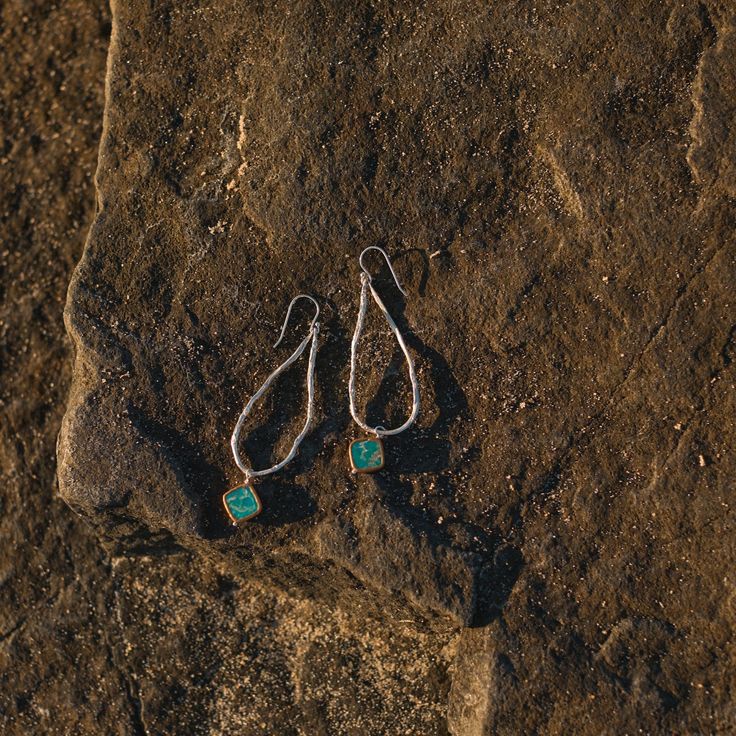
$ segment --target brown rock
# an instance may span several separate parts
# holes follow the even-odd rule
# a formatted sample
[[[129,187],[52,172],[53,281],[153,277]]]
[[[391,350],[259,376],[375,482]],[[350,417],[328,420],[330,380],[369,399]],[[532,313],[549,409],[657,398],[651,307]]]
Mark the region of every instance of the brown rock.
[[[422,636],[404,626],[390,629],[363,619],[355,626],[341,612],[280,597],[258,587],[246,587],[184,555],[109,557],[93,532],[55,496],[54,448],[71,374],[70,349],[63,330],[62,309],[69,276],[81,253],[83,238],[94,213],[93,175],[100,132],[109,16],[104,7],[74,1],[57,6],[13,0],[0,9],[0,216],[0,491],[0,732],[3,736],[134,735],[161,733],[277,733],[364,732],[364,723],[424,736],[445,734],[447,639]],[[360,675],[348,682],[344,660]],[[358,710],[359,722],[344,714]],[[253,705],[245,712],[241,695]]]
[[[30,116],[1,114],[4,127],[2,292],[3,538],[0,724],[6,733],[222,732],[443,733],[448,659],[456,647],[446,726],[455,734],[729,733],[734,729],[733,462],[734,370],[733,12],[727,3],[516,5],[459,4],[401,5],[145,6],[117,5],[98,190],[101,206],[70,294],[68,322],[77,346],[75,376],[60,457],[63,495],[115,546],[103,559],[85,529],[50,499],[52,446],[65,386],[58,304],[87,209],[84,194],[99,109],[84,95],[102,67],[84,65],[104,37],[104,18],[12,6],[3,17],[4,100],[30,96]],[[320,418],[294,466],[263,490],[271,516],[227,537],[217,497],[236,478],[226,441],[243,400],[280,358],[269,348],[291,295],[306,288],[326,305],[318,378]],[[410,334],[425,394],[421,425],[388,446],[389,467],[379,479],[346,477],[345,447],[353,435],[346,409],[347,345],[357,303],[357,252],[375,242],[390,250],[410,298],[400,302],[384,273],[378,285]],[[259,465],[284,452],[303,407],[303,365],[283,379],[250,428],[245,448]],[[408,408],[402,365],[376,318],[362,357],[370,413],[398,421]],[[42,29],[38,44],[53,51],[19,63],[17,31]],[[455,636],[396,626],[409,610],[414,623],[482,625]],[[247,689],[259,704],[249,715],[231,706]],[[302,594],[298,603],[260,585],[270,581]]]

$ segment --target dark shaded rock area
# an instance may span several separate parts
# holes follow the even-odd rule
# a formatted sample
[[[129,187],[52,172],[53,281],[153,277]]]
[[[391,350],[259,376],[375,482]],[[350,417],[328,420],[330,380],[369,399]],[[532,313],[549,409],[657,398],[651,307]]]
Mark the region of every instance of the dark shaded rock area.
[[[728,734],[736,732],[734,461],[735,372],[736,21],[732,3],[271,3],[115,3],[111,17],[99,4],[72,1],[61,7],[14,1],[0,9],[2,71],[0,394],[2,541],[0,592],[0,731],[11,734]],[[228,436],[243,402],[300,338],[294,326],[287,347],[272,349],[287,303],[301,290],[323,302],[317,422],[294,464],[259,485],[266,507],[262,517],[234,532],[226,525],[218,499],[239,478],[229,453]],[[410,296],[401,301],[377,259],[369,261],[417,359],[424,406],[417,428],[387,442],[387,467],[378,477],[350,477],[346,444],[357,435],[347,411],[348,350],[359,290],[357,254],[373,243],[387,248]],[[373,308],[361,352],[361,400],[373,422],[399,423],[408,410],[408,388],[400,355]],[[260,467],[285,454],[304,410],[304,359],[278,382],[248,424],[243,450]],[[69,391],[59,448],[59,490],[81,521],[55,496],[54,444]],[[65,317],[75,349],[64,340],[61,313],[67,281],[77,259]],[[95,211],[92,177],[100,139]]]

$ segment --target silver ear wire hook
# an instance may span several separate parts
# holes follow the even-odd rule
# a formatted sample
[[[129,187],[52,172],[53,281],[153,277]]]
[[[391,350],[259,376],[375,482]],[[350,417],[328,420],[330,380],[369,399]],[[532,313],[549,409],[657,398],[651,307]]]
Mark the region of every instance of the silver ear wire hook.
[[[402,294],[407,295],[398,280],[388,256],[384,250],[377,246],[369,246],[363,250],[359,257],[359,264],[362,270],[360,301],[357,319],[351,345],[351,357],[348,390],[351,414],[355,422],[364,430],[379,438],[386,436],[399,434],[410,427],[418,416],[420,405],[420,395],[419,384],[413,360],[407,346],[399,329],[371,282],[371,276],[363,262],[363,257],[368,250],[377,250],[384,256],[396,284]],[[401,426],[388,430],[381,426],[370,427],[357,415],[356,383],[357,361],[357,347],[363,327],[368,307],[369,292],[378,307],[384,316],[404,355],[407,364],[412,390],[412,408],[410,416]]]
[[[237,421],[230,440],[233,456],[237,465],[245,475],[246,483],[253,478],[270,474],[276,472],[282,468],[294,458],[300,444],[306,435],[311,425],[314,411],[314,381],[319,325],[317,319],[319,315],[319,305],[310,295],[300,294],[291,301],[279,338],[274,347],[280,343],[285,333],[294,303],[300,298],[306,298],[313,302],[316,308],[316,313],[313,319],[308,333],[290,356],[267,377],[261,386],[250,399],[242,411]],[[238,448],[240,433],[244,422],[256,402],[272,384],[277,377],[281,374],[301,356],[311,341],[307,370],[307,408],[305,421],[302,429],[295,439],[287,456],[281,461],[272,467],[261,470],[255,470],[246,466],[241,457]]]
[[[284,336],[294,304],[301,298],[307,299],[315,305],[316,311],[310,326],[310,334],[318,325],[317,321],[320,313],[320,309],[319,305],[315,299],[309,295],[305,294],[300,294],[293,298],[288,307],[287,312],[281,331],[280,335],[277,341],[273,346],[275,348],[280,344]]]
[[[368,250],[376,250],[382,254],[392,275],[398,289],[404,296],[408,296],[407,292],[401,286],[388,255],[383,249],[377,246],[367,246],[362,252],[359,257],[359,264],[362,270],[367,277],[369,283],[373,280],[370,273],[367,269],[363,262],[363,257]]]

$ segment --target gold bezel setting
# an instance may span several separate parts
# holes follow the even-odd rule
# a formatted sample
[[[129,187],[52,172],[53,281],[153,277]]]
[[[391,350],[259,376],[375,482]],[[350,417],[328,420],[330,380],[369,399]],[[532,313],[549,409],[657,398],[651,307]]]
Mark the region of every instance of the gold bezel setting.
[[[349,456],[352,472],[358,474],[378,472],[385,466],[385,458],[383,442],[379,437],[364,437],[351,442],[349,448]],[[377,450],[380,454],[380,463],[363,465],[360,461],[356,461],[353,448],[357,445],[363,445],[367,443],[373,443],[377,446]],[[373,463],[373,456],[368,456]],[[375,454],[375,449],[372,454]]]
[[[263,509],[262,503],[251,482],[246,484],[241,484],[232,488],[222,495],[222,499],[225,510],[234,526],[252,519],[259,515]],[[233,509],[228,501],[228,497],[239,491],[250,500],[255,502],[255,509],[252,511],[244,511],[243,515],[239,515],[237,509]]]

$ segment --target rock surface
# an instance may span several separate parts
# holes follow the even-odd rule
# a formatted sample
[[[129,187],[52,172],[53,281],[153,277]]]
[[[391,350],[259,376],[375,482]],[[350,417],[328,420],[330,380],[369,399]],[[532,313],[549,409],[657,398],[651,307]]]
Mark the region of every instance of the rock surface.
[[[370,20],[367,6],[329,16],[277,6],[263,12],[230,3],[201,15],[199,6],[163,5],[152,11],[133,4],[116,5],[110,55],[106,117],[97,176],[99,211],[69,293],[67,324],[76,346],[75,379],[59,445],[61,493],[67,501],[125,548],[181,545],[230,563],[234,570],[346,608],[383,610],[466,626],[485,615],[479,593],[483,582],[505,591],[508,580],[493,581],[498,529],[488,518],[491,493],[483,465],[489,445],[484,417],[468,409],[487,389],[488,330],[457,304],[466,297],[468,309],[486,309],[467,271],[491,246],[475,238],[476,259],[468,258],[452,289],[443,288],[456,251],[433,231],[443,222],[460,237],[460,225],[450,213],[467,189],[428,177],[444,155],[445,136],[439,135],[458,99],[476,98],[474,111],[488,138],[501,118],[512,120],[511,101],[458,92],[435,113],[429,103],[449,81],[427,72],[402,100],[394,100],[413,66],[380,71],[379,45],[401,43],[402,13]],[[347,337],[360,285],[353,262],[360,248],[391,232],[398,270],[415,297],[407,306],[387,297],[418,357],[425,408],[417,429],[388,443],[388,469],[379,476],[352,478],[347,465],[348,442],[355,434],[346,410]],[[298,459],[286,471],[258,484],[265,512],[235,533],[228,533],[219,497],[239,479],[227,442],[241,405],[284,356],[267,348],[293,294],[312,292],[324,303],[322,343],[318,360],[319,418]],[[299,424],[304,402],[304,365],[296,365],[276,386],[253,421],[246,449],[259,468],[283,454],[291,438],[270,428]],[[372,423],[395,424],[406,410],[407,383],[400,376],[396,345],[374,330],[364,340],[363,402],[368,401]],[[475,167],[463,139],[454,155],[473,187],[507,186],[493,161],[491,141]],[[422,27],[427,40],[445,22],[439,17]],[[481,91],[489,74],[474,69],[472,83]],[[427,140],[407,127],[409,111],[417,126],[426,126]],[[415,164],[427,170],[409,178],[401,167]],[[476,372],[475,381],[461,387],[456,375]],[[335,22],[345,29],[332,49]],[[304,19],[317,35],[304,41]],[[434,260],[426,244],[442,248]],[[451,367],[452,354],[466,362]],[[390,192],[405,177],[406,187]]]
[[[47,58],[8,57],[3,96],[12,101],[37,90],[29,106],[49,118],[4,115],[6,154],[24,183],[17,187],[3,167],[2,371],[3,539],[13,553],[3,557],[0,722],[5,733],[135,733],[568,734],[727,734],[736,729],[734,619],[734,244],[734,16],[728,3],[596,4],[431,4],[421,6],[275,4],[258,12],[235,5],[116,5],[98,183],[99,210],[70,293],[66,320],[76,344],[76,365],[58,468],[63,495],[114,546],[102,554],[90,533],[50,497],[53,440],[67,383],[58,306],[86,216],[98,101],[105,13],[3,6],[4,49],[19,47],[12,28],[35,28]],[[243,400],[280,359],[270,346],[290,297],[303,289],[324,301],[324,341],[318,366],[319,422],[294,465],[263,492],[272,514],[232,537],[219,514],[219,495],[236,477],[226,441]],[[419,428],[387,445],[389,466],[378,480],[348,478],[346,449],[353,432],[346,407],[347,349],[358,296],[356,253],[374,242],[389,248],[410,297],[399,303],[384,271],[378,285],[410,334],[426,399]],[[399,421],[408,408],[403,366],[375,318],[362,360],[372,415]],[[270,429],[283,420],[295,428],[304,402],[302,365],[286,376],[251,424],[245,450],[262,466],[289,446]],[[242,580],[245,574],[301,593],[299,602]],[[470,621],[476,628],[430,634],[426,626]],[[248,691],[257,706],[247,714],[237,703]]]
[[[0,732],[3,736],[200,735],[367,733],[403,732],[421,736],[446,735],[447,669],[454,652],[454,638],[422,635],[404,625],[390,629],[362,617],[359,622],[308,601],[295,601],[255,585],[245,585],[183,553],[109,555],[94,534],[55,494],[54,448],[71,376],[71,349],[64,332],[62,310],[70,274],[79,257],[94,210],[93,177],[102,118],[103,90],[110,17],[105,5],[72,0],[55,8],[43,1],[11,0],[0,8],[0,216],[0,509]]]

